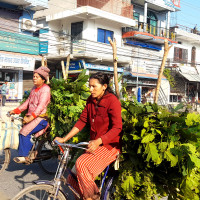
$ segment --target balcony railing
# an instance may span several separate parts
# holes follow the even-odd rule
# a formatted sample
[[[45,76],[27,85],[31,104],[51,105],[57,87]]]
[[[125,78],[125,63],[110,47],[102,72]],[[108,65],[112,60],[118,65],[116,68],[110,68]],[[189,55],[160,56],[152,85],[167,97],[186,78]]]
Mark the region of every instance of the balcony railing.
[[[96,59],[100,59],[104,60],[109,61],[109,62],[113,60],[113,52],[112,48],[110,44],[103,43],[95,41],[87,40],[73,40],[72,42],[70,38],[65,38],[65,39],[61,41],[53,42],[49,43],[49,56],[55,56],[66,55],[70,53],[74,55],[75,56],[80,56],[90,58],[95,60]],[[128,46],[124,47],[117,47],[117,55],[119,63],[127,63],[131,61],[131,57],[133,54],[133,48]]]
[[[144,22],[138,22],[136,26],[137,27],[126,27],[122,29],[122,31],[123,33],[131,31],[137,31],[149,33],[155,36],[163,37],[168,38],[174,41],[176,41],[176,35],[174,31],[174,30],[161,27],[159,27],[143,23]]]
[[[185,31],[186,31],[186,32],[195,34],[200,35],[200,31],[199,30],[198,31],[196,27],[192,28],[190,28],[186,26],[178,24],[177,24],[173,27],[171,28],[173,29],[177,28]]]

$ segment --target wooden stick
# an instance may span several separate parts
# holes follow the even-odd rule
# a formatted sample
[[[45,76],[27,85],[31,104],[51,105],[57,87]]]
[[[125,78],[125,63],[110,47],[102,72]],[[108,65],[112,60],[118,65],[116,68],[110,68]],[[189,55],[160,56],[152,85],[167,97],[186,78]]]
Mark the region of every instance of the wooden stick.
[[[157,82],[157,86],[155,91],[154,102],[155,103],[157,103],[158,99],[159,91],[161,83],[161,81],[163,74],[164,69],[166,61],[169,51],[172,46],[173,45],[169,46],[168,44],[168,40],[166,39],[165,38],[164,45],[164,53],[162,62],[158,78]]]
[[[67,57],[66,68],[65,73],[65,77],[67,81],[68,75],[68,73],[70,61],[70,53]]]
[[[45,63],[44,59],[44,56],[42,56],[41,65],[41,66],[45,66],[44,61]]]
[[[63,75],[63,79],[66,80],[66,75],[65,72],[66,74],[65,70],[64,61],[61,61],[62,71]]]
[[[115,88],[116,94],[119,100],[120,97],[119,90],[118,80],[117,65],[117,53],[116,42],[115,38],[114,38],[113,42],[109,36],[108,39],[108,40],[112,47],[113,51],[113,55],[114,71],[114,78]]]

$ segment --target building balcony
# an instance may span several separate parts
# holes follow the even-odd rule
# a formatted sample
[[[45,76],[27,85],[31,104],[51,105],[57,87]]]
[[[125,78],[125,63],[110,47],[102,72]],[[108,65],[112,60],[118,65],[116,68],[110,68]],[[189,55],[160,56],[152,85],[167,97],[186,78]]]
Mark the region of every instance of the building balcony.
[[[199,31],[196,29],[192,29],[188,27],[181,25],[177,24],[177,25],[171,28],[172,30],[176,35],[177,40],[187,40],[192,43],[195,42],[199,42],[200,40],[200,31]]]
[[[113,51],[111,45],[94,41],[88,40],[75,40],[71,42],[71,40],[70,39],[66,39],[61,42],[53,43],[55,44],[50,44],[48,54],[48,59],[53,59],[66,58],[66,55],[71,54],[72,54],[74,58],[82,59],[86,59],[90,62],[113,62]],[[121,64],[130,64],[131,62],[131,56],[133,53],[133,49],[130,47],[117,47],[117,53],[118,63]]]
[[[96,0],[77,0],[77,7],[88,6],[90,6],[98,9],[103,10],[107,12],[115,14],[132,19],[133,19],[133,5],[127,1],[119,0],[100,0],[102,1]]]
[[[126,27],[122,29],[123,36],[124,40],[126,38],[132,38],[145,41],[152,43],[159,44],[164,44],[164,40],[167,39],[172,43],[177,43],[176,40],[176,35],[174,31],[170,29],[171,30],[161,27],[154,26],[140,22],[139,21],[135,27]]]
[[[154,10],[160,12],[168,10],[173,12],[177,10],[179,10],[180,4],[180,0],[159,0],[161,1],[153,0],[136,0],[138,1],[133,0],[133,5],[135,5],[144,6],[145,2],[148,3],[148,8],[151,8],[149,9]]]
[[[15,1],[11,0],[1,0],[1,2],[13,5],[20,6],[21,6],[28,9],[32,10],[37,11],[45,9],[49,8],[48,7],[48,0],[41,0],[43,1],[39,0],[19,0]]]

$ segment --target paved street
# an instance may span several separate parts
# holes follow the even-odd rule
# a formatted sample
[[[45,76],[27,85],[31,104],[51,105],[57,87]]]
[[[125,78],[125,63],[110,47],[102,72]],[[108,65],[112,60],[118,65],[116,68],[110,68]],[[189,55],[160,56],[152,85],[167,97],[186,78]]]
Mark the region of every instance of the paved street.
[[[24,188],[32,184],[32,181],[36,180],[43,179],[51,180],[54,176],[48,175],[42,171],[37,163],[31,164],[32,165],[17,164],[13,161],[12,160],[14,156],[17,156],[17,152],[16,150],[12,150],[11,157],[12,157],[11,162],[7,170],[0,174],[0,200],[8,200],[12,198],[20,191]],[[0,122],[5,121],[3,122],[8,121],[8,118],[6,117],[6,113],[11,110],[15,108],[19,105],[19,103],[15,103],[7,102],[5,107],[0,107]]]
[[[11,160],[11,162],[7,170],[0,174],[0,199],[3,200],[7,200],[12,198],[20,191],[24,188],[30,185],[32,185],[32,181],[41,179],[46,180],[50,180],[54,177],[52,175],[48,175],[40,169],[39,165],[36,163],[34,163],[30,165],[18,164]],[[13,149],[12,154],[12,158],[17,155],[17,151]],[[5,195],[2,199],[1,194]]]

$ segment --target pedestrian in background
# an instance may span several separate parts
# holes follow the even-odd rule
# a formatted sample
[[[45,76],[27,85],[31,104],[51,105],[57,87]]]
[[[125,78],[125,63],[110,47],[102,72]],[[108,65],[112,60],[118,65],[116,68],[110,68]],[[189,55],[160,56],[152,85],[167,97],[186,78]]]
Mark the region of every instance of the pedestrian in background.
[[[7,81],[2,85],[1,89],[2,101],[2,106],[5,106],[6,99],[7,89],[8,89],[7,86]]]

